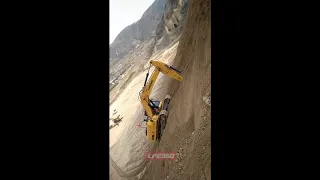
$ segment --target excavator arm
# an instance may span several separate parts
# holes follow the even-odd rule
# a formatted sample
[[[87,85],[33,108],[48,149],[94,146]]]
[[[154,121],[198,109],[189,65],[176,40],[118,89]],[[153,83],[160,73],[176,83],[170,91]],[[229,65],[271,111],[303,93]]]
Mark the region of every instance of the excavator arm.
[[[151,92],[157,79],[160,72],[170,77],[179,81],[182,81],[182,76],[180,75],[181,73],[180,71],[166,64],[159,61],[150,60],[150,65],[154,65],[152,66],[156,67],[147,83],[147,81],[149,73],[148,71],[145,81],[144,86],[140,94],[140,100],[143,105],[143,106],[145,109],[147,116],[151,117],[149,118],[153,117],[154,113],[151,107],[152,103],[149,98]]]

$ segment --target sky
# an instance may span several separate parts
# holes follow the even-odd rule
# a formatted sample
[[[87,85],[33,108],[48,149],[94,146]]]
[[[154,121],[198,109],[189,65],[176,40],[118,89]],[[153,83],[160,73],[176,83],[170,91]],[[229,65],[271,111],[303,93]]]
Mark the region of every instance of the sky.
[[[113,42],[116,37],[123,29],[129,25],[130,25],[139,20],[143,14],[154,1],[155,0],[110,0],[110,25],[109,23],[110,31],[109,38],[110,40],[109,45]]]

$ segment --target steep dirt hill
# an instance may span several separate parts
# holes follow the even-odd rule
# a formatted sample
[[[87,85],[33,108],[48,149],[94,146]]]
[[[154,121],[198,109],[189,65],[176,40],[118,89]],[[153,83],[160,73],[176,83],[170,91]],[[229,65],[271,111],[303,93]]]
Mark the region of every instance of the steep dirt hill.
[[[167,94],[173,95],[172,100],[169,106],[169,115],[168,122],[161,141],[155,151],[160,152],[178,152],[178,160],[174,162],[170,161],[154,161],[147,166],[144,175],[142,179],[211,179],[211,143],[211,113],[210,106],[204,102],[204,98],[210,97],[211,89],[210,81],[211,79],[210,73],[211,65],[211,37],[210,0],[189,0],[189,7],[186,22],[180,41],[177,54],[173,62],[173,66],[183,71],[182,75],[184,79],[181,83],[169,79],[166,85],[167,89]]]

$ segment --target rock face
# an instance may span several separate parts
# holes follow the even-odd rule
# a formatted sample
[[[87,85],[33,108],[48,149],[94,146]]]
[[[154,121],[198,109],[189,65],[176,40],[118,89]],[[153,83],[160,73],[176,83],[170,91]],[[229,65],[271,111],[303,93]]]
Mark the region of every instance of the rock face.
[[[112,68],[115,64],[119,64],[119,61],[125,61],[129,59],[135,59],[130,56],[136,56],[134,57],[141,60],[144,64],[152,54],[152,53],[165,47],[178,37],[180,35],[182,28],[187,9],[187,0],[155,0],[153,4],[148,8],[142,16],[136,23],[132,24],[121,31],[109,48],[110,67]]]
[[[155,39],[156,43],[155,46],[155,50],[161,49],[167,46],[181,34],[183,28],[185,16],[186,16],[187,10],[188,1],[186,0],[168,0],[166,4],[164,9],[164,13],[160,22],[156,30],[156,35]]]
[[[151,40],[155,33],[155,30],[161,19],[164,10],[165,0],[156,0],[146,11],[141,18],[141,19],[122,30],[111,45],[110,44],[109,53],[110,62],[111,66],[117,61],[124,58],[127,55],[136,49],[137,49],[145,42]]]

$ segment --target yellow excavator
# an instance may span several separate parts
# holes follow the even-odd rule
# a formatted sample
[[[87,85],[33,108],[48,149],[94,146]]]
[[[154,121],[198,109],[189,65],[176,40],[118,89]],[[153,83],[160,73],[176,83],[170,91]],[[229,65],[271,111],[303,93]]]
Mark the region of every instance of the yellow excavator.
[[[163,132],[166,125],[168,114],[168,105],[170,102],[171,98],[170,94],[166,96],[163,102],[157,100],[153,100],[149,98],[149,96],[156,81],[160,72],[170,77],[179,81],[182,81],[181,71],[178,70],[166,64],[159,61],[151,60],[144,84],[144,86],[140,92],[139,95],[140,100],[145,110],[144,114],[146,118],[144,120],[146,123],[146,135],[148,140],[153,141],[160,141]],[[155,68],[149,80],[148,79],[150,69],[152,64]]]

